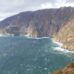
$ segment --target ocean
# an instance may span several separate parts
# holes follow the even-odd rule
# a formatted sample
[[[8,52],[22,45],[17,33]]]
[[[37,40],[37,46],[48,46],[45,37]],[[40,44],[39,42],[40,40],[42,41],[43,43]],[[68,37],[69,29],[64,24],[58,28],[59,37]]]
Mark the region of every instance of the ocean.
[[[0,74],[51,74],[51,72],[62,68],[69,63],[74,62],[74,53],[65,51],[63,51],[65,50],[61,51],[59,46],[50,39],[52,38],[37,38],[35,39],[29,38],[22,36],[16,36],[12,37],[0,37]]]

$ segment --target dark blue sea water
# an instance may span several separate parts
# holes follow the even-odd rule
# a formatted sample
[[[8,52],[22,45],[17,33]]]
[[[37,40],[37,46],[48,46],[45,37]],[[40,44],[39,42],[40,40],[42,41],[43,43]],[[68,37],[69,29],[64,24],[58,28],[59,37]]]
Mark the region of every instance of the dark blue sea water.
[[[0,37],[0,74],[49,74],[53,71],[55,70],[63,67],[69,63],[74,61],[74,53],[67,53],[55,50],[55,48],[57,45],[51,42],[53,41],[49,38],[35,39],[28,39],[30,38],[15,36],[17,37]]]

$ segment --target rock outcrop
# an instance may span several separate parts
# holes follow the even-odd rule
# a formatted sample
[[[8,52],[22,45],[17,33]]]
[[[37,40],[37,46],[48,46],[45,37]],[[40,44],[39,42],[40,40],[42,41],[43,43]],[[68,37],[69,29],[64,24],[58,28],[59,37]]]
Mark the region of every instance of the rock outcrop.
[[[70,63],[72,64],[66,65],[68,66],[63,69],[59,70],[58,70],[52,73],[53,74],[74,74],[74,63]]]

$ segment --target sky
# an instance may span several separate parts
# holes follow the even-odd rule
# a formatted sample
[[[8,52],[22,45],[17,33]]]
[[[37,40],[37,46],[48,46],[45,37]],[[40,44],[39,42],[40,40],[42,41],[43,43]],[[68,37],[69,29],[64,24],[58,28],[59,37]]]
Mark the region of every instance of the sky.
[[[69,6],[74,7],[74,0],[0,0],[0,20],[2,20],[6,18],[15,14],[17,14],[24,11],[33,11],[41,9],[55,8],[64,7],[64,6],[68,7]]]

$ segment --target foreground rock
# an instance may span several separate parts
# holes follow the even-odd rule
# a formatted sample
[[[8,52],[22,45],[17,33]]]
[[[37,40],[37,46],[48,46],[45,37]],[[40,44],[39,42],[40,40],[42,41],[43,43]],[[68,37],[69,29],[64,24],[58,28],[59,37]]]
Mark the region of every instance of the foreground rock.
[[[74,74],[74,63],[70,63],[72,64],[66,65],[68,66],[63,69],[59,70],[58,70],[52,73],[53,74]]]

